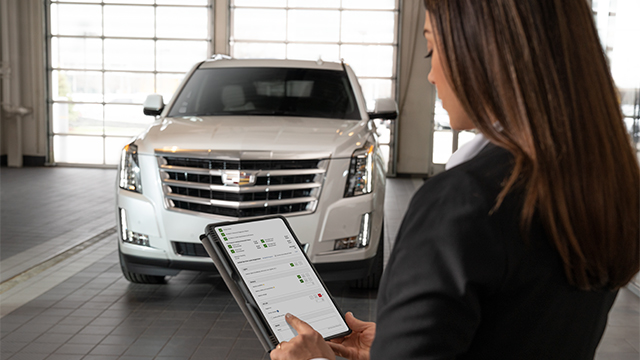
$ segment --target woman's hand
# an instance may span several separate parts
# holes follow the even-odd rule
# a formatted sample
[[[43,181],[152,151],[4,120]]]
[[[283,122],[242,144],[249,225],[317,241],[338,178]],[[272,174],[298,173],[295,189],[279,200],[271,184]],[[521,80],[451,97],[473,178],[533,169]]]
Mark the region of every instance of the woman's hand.
[[[365,322],[355,318],[351,312],[347,312],[345,319],[352,333],[342,338],[334,339],[330,340],[329,344],[336,355],[352,360],[369,360],[369,351],[375,336],[376,324],[373,322]]]
[[[323,358],[335,360],[334,353],[322,336],[309,325],[305,322],[290,314],[286,314],[285,319],[296,331],[299,334],[289,341],[284,341],[278,345],[275,349],[271,351],[270,356],[272,360],[306,360],[316,358]]]

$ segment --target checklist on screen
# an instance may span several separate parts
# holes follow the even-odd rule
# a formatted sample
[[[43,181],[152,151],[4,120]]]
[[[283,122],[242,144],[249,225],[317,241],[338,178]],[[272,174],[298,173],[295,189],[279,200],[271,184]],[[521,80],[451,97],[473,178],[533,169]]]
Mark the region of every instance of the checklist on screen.
[[[279,342],[289,340],[297,334],[285,321],[285,313],[291,313],[309,324],[325,338],[343,333],[349,329],[329,297],[318,277],[282,219],[276,218],[260,221],[239,223],[214,227],[222,244]]]

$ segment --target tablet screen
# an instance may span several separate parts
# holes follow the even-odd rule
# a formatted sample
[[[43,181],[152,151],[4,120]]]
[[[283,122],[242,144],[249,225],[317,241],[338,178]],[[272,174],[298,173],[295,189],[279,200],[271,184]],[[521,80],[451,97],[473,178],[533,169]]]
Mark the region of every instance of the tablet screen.
[[[215,227],[216,233],[247,287],[279,342],[288,341],[297,334],[286,322],[285,313],[291,313],[309,324],[325,338],[341,334],[349,330],[342,317],[286,225],[282,219],[275,218],[252,222],[240,223]]]

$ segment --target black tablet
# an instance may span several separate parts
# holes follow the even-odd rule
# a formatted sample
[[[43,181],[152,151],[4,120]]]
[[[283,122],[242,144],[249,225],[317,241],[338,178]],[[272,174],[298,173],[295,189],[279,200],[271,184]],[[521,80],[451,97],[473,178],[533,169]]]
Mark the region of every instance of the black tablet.
[[[268,344],[268,350],[272,349],[280,342],[289,340],[296,335],[295,331],[285,320],[285,313],[291,313],[309,324],[326,339],[344,336],[351,332],[329,292],[306,255],[286,219],[282,215],[254,220],[211,224],[206,227],[206,234],[201,239],[211,257],[258,336],[264,338],[263,345]]]

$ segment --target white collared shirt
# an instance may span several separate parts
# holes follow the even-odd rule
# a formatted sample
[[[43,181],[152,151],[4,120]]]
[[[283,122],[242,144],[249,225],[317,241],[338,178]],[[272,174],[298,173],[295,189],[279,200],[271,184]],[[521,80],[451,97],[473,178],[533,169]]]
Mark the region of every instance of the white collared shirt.
[[[466,162],[474,157],[489,143],[488,139],[484,137],[482,133],[478,133],[472,140],[465,144],[456,151],[454,152],[445,166],[445,170],[448,170],[465,162]]]

